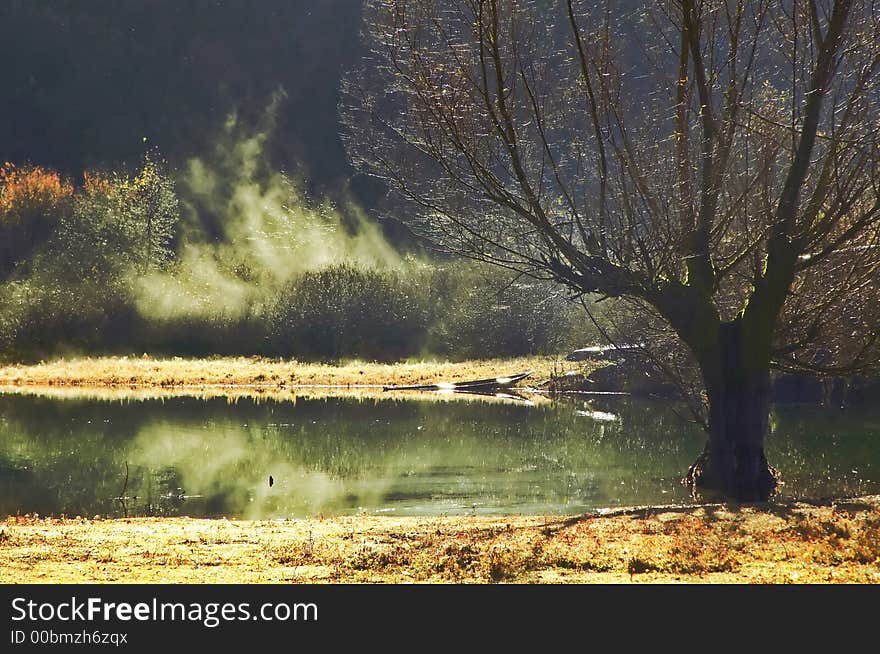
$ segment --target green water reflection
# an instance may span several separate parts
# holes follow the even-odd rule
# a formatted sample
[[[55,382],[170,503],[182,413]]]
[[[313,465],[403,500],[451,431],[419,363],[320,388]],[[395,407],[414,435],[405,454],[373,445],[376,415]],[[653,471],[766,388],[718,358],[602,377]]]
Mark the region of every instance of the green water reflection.
[[[58,399],[26,395],[0,395],[0,513],[220,516],[262,518],[389,512],[394,514],[577,513],[605,506],[685,502],[689,497],[677,481],[702,448],[703,435],[669,411],[664,403],[619,399],[585,405],[583,400],[531,405],[403,399],[361,400],[342,397],[272,401],[179,398],[137,401]],[[825,410],[813,407],[782,407],[775,409],[767,456],[782,471],[786,496],[835,496],[880,492],[880,412]]]

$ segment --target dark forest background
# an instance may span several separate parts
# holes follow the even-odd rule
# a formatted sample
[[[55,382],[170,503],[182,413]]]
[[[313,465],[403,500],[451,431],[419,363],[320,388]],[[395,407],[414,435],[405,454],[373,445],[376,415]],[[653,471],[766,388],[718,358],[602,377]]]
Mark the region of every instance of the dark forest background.
[[[184,355],[251,354],[328,359],[356,357],[390,360],[411,356],[439,355],[457,358],[559,351],[582,342],[576,307],[546,287],[431,252],[392,216],[377,214],[384,187],[351,169],[341,141],[338,108],[342,75],[356,68],[367,50],[360,37],[362,8],[359,0],[6,0],[0,4],[0,56],[3,68],[0,120],[0,190],[0,359],[33,360],[55,355],[147,352]]]
[[[339,78],[364,54],[359,37],[361,10],[358,0],[261,0],[257,3],[240,0],[6,0],[0,4],[0,49],[3,59],[3,95],[0,104],[0,152],[7,161],[29,161],[76,175],[87,169],[108,167],[140,158],[146,137],[174,165],[206,150],[231,110],[246,120],[257,121],[273,91],[283,87],[287,97],[278,114],[276,132],[266,154],[279,169],[302,172],[318,190],[346,183],[351,174],[338,133]]]

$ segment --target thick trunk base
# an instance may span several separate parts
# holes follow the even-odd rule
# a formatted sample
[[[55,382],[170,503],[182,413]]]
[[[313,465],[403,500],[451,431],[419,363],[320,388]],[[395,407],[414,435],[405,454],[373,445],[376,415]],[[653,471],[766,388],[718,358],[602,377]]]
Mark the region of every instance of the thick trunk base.
[[[749,448],[741,446],[730,448],[712,447],[711,441],[695,462],[691,465],[683,482],[689,487],[696,500],[733,500],[741,502],[755,502],[768,500],[781,484],[778,473],[767,461],[762,448]]]
[[[709,439],[703,452],[689,470],[685,480],[695,495],[744,502],[765,501],[771,497],[779,483],[778,474],[767,462],[763,446],[769,427],[771,393],[768,352],[752,331],[746,329],[740,319],[722,324],[719,334],[719,349],[715,360],[709,359],[702,364],[709,408],[708,423]]]

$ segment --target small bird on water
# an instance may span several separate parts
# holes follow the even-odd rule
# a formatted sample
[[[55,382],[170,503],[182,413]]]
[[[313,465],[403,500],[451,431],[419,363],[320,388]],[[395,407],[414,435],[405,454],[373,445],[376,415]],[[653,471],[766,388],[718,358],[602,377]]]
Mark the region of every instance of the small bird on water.
[[[270,475],[268,479],[268,483],[269,487],[272,487],[274,483],[274,480],[272,475]]]

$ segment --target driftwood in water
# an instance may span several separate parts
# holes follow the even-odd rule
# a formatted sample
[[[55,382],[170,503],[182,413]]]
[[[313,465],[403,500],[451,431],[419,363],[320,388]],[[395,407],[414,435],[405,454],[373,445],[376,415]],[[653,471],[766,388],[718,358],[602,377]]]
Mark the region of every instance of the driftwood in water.
[[[393,386],[384,386],[383,391],[412,390],[445,390],[468,391],[475,391],[483,389],[504,388],[511,386],[534,373],[532,371],[531,371],[508,376],[477,380],[419,385]]]

